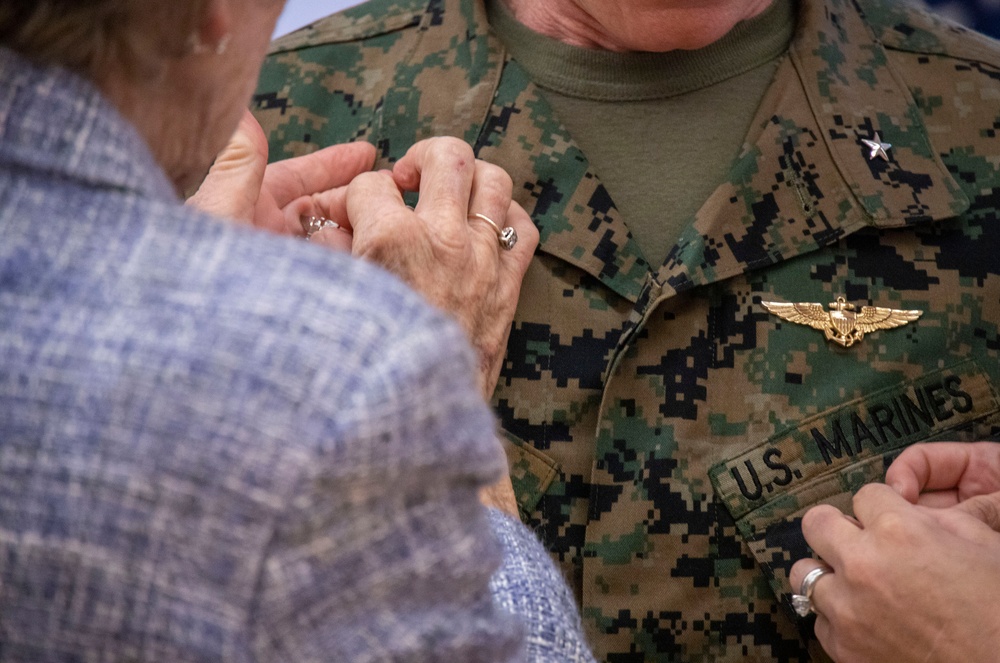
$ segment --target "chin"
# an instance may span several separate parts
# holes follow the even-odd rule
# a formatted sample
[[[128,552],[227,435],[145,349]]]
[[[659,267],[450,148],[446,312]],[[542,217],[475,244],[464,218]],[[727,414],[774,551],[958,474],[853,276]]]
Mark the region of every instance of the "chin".
[[[627,32],[620,33],[632,38],[623,41],[628,50],[654,52],[663,52],[673,50],[697,50],[708,46],[722,38],[738,23],[758,14],[770,5],[771,0],[763,0],[756,2],[748,2],[737,7],[732,4],[700,2],[692,6],[675,7],[656,18],[646,14],[647,21],[631,23]]]
[[[668,35],[656,36],[639,40],[629,45],[629,50],[648,52],[664,52],[674,50],[696,50],[704,48],[717,41],[727,33],[729,29],[707,31],[702,28],[697,30],[687,31],[679,30]]]

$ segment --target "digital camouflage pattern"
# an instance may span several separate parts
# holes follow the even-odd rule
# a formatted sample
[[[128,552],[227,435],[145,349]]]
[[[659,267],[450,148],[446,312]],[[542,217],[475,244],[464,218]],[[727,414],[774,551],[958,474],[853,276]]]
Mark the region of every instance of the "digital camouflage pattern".
[[[400,157],[413,142],[432,135],[458,135],[473,144],[479,157],[506,167],[513,177],[516,197],[539,225],[542,243],[525,281],[495,404],[511,443],[510,459],[521,508],[566,571],[578,594],[597,657],[616,663],[648,661],[826,661],[811,634],[811,622],[795,620],[788,601],[787,571],[794,560],[808,554],[798,524],[804,510],[823,501],[849,509],[852,490],[881,477],[902,446],[931,439],[988,439],[1000,428],[1000,250],[1000,49],[996,43],[889,0],[806,0],[800,3],[797,33],[725,183],[707,200],[662,266],[648,266],[604,186],[535,87],[489,32],[481,0],[373,0],[278,41],[263,70],[256,113],[271,138],[272,158],[289,157],[335,142],[362,139],[379,146],[381,167]],[[826,340],[823,332],[769,315],[760,301],[831,303],[840,297],[853,304],[923,311],[921,318],[896,329],[875,331],[847,349]],[[869,158],[866,140],[877,133],[891,145],[887,160]]]

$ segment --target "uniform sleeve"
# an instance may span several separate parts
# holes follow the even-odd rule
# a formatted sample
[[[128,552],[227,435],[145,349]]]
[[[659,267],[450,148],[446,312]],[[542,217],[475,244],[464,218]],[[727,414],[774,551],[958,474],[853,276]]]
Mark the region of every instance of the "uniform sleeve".
[[[495,420],[475,388],[472,356],[457,328],[443,324],[409,326],[403,335],[386,338],[384,329],[372,333],[378,339],[367,347],[359,336],[351,339],[351,356],[327,358],[345,371],[360,367],[342,398],[316,398],[326,406],[324,442],[302,462],[303,475],[278,518],[262,569],[251,627],[253,658],[258,661],[319,662],[500,662],[523,660],[523,634],[519,622],[494,604],[488,583],[502,556],[486,512],[476,498],[479,487],[494,480],[505,468],[502,452],[495,443]]]
[[[519,521],[494,509],[490,509],[490,521],[503,549],[503,564],[491,580],[491,588],[497,603],[505,610],[520,617],[527,631],[527,661],[541,663],[556,661],[592,663],[594,659],[586,642],[573,596],[562,576],[536,537]]]

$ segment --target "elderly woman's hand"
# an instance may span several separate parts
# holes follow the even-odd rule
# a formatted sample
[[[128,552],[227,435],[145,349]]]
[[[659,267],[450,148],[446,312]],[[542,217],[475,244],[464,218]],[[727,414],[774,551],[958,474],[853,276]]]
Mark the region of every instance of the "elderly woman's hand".
[[[301,216],[322,216],[326,207],[326,199],[360,173],[371,170],[374,163],[375,147],[363,142],[331,146],[305,156],[293,158],[267,165],[268,149],[266,138],[257,120],[247,111],[229,142],[217,158],[199,189],[187,203],[217,216],[243,222],[281,234],[302,235]]]
[[[454,316],[466,331],[480,358],[480,386],[487,399],[492,393],[500,371],[523,276],[538,244],[538,232],[525,211],[511,200],[512,180],[503,169],[475,159],[471,146],[455,138],[434,138],[417,143],[396,163],[393,172],[373,172],[360,175],[348,187],[345,194],[335,193],[323,199],[325,214],[343,224],[346,218],[353,229],[353,243],[345,233],[335,229],[319,231],[311,240],[339,248],[350,246],[353,254],[394,272],[438,307]],[[495,228],[475,214],[490,218],[499,228],[512,227],[519,239],[509,251],[501,247]],[[420,191],[415,210],[406,206],[400,191]]]
[[[485,397],[492,395],[500,370],[522,280],[538,242],[538,231],[524,210],[511,200],[512,181],[503,169],[475,159],[471,146],[456,138],[435,138],[416,143],[391,171],[369,172],[374,160],[374,147],[366,143],[333,146],[309,155],[267,165],[267,143],[259,124],[248,112],[227,147],[222,151],[198,192],[187,202],[208,212],[284,234],[302,234],[301,218],[311,216],[334,220],[341,226],[313,233],[311,241],[331,248],[350,251],[397,274],[432,303],[454,316],[466,331],[480,358],[479,384]],[[512,227],[519,237],[511,250],[502,249],[493,226],[474,215],[480,214],[492,220],[499,228]],[[415,210],[406,206],[400,191],[420,191]]]
[[[350,252],[395,273],[439,308],[452,315],[465,330],[479,357],[479,387],[488,400],[498,379],[522,280],[538,242],[538,232],[525,211],[512,200],[512,180],[503,169],[475,159],[471,146],[455,138],[434,138],[415,144],[390,172],[370,172],[375,150],[367,143],[332,147],[307,156],[265,166],[267,145],[258,123],[248,114],[197,194],[189,202],[207,211],[281,233],[302,234],[300,218],[311,216],[334,220],[340,227],[320,230],[309,237],[314,243]],[[517,510],[508,476],[482,495],[483,502],[517,516]],[[502,247],[493,225],[475,215],[486,216],[499,228],[511,227],[519,238],[509,250]],[[416,208],[406,206],[401,191],[419,191]]]
[[[415,144],[391,172],[365,173],[354,180],[343,197],[336,195],[325,199],[331,218],[343,221],[346,217],[353,228],[352,254],[374,262],[394,272],[441,309],[453,315],[464,328],[480,357],[479,383],[484,397],[490,398],[499,375],[522,280],[538,242],[538,232],[525,211],[511,200],[512,180],[503,169],[475,159],[470,145],[453,138],[434,138]],[[517,517],[517,507],[509,476],[504,476],[498,483],[481,492],[480,501]],[[475,215],[487,216],[499,228],[512,227],[519,239],[509,250],[501,247],[495,227]],[[347,243],[347,234],[331,228],[315,233],[312,240],[342,247]],[[406,207],[400,191],[420,191],[415,209]],[[339,204],[345,205],[343,213],[333,209]]]
[[[887,662],[951,663],[955,661],[994,661],[1000,648],[1000,601],[995,588],[1000,585],[1000,535],[962,508],[933,508],[910,504],[889,486],[874,484],[866,486],[854,497],[855,520],[831,506],[818,506],[807,512],[801,524],[807,542],[834,572],[822,575],[813,587],[812,602],[816,612],[815,633],[823,647],[837,663]],[[798,589],[805,575],[820,564],[809,558],[795,563],[790,574],[791,587]]]

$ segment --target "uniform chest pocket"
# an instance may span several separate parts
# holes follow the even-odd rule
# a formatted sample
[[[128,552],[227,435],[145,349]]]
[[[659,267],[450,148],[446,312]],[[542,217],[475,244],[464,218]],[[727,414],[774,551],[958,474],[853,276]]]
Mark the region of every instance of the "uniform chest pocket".
[[[859,398],[811,417],[744,453],[713,466],[709,473],[716,493],[734,519],[741,534],[767,576],[774,593],[791,612],[787,574],[792,563],[809,553],[801,533],[800,518],[810,507],[820,503],[830,503],[849,513],[852,495],[865,483],[883,480],[889,463],[904,447],[919,442],[947,439],[971,441],[988,435],[999,417],[1000,404],[989,378],[974,361],[970,360]]]
[[[548,456],[504,429],[501,439],[507,459],[516,500],[521,518],[526,521],[532,514],[537,504],[559,472],[559,465]]]

